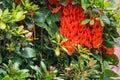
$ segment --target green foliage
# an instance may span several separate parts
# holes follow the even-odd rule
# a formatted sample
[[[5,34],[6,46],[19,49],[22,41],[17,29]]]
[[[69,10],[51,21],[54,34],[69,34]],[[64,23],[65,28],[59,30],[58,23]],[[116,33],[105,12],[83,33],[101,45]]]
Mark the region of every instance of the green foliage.
[[[69,53],[67,49],[61,45],[67,41],[67,39],[59,33],[60,18],[62,9],[56,13],[51,13],[52,9],[55,5],[50,6],[48,1],[46,0],[12,0],[1,0],[0,3],[0,80],[112,80],[111,77],[117,77],[118,75],[108,67],[111,64],[117,66],[117,65],[119,61],[116,55],[108,55],[105,53],[101,53],[98,49],[94,49],[94,48],[90,50],[86,47],[84,45],[80,45],[76,44],[75,47],[75,51],[77,51],[73,54]],[[103,40],[103,44],[106,48],[110,48],[114,46],[115,44],[119,45],[118,43],[114,41],[114,38],[118,38],[119,34],[117,33],[117,29],[119,21],[118,12],[116,9],[112,10],[114,5],[112,4],[115,0],[110,0],[110,2],[105,2],[102,0],[73,0],[71,5],[75,5],[77,4],[81,5],[84,10],[85,14],[87,18],[80,23],[82,25],[86,25],[88,24],[93,25],[94,23],[94,19],[89,19],[90,14],[95,20],[100,20],[101,24],[104,28]],[[69,0],[64,0],[66,1],[59,0],[59,5],[65,6],[68,4]],[[95,18],[96,16],[94,15],[98,15],[99,14],[98,18]]]

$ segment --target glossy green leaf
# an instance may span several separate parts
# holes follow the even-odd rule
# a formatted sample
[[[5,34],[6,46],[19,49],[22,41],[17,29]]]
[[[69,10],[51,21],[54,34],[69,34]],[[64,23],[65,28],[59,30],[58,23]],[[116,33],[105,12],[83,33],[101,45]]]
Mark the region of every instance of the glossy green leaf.
[[[102,19],[100,17],[100,23],[102,27],[105,26],[105,25]]]
[[[46,19],[50,18],[48,19],[51,19],[52,22],[56,22],[60,20],[60,17],[61,11],[58,12],[54,14],[52,14]]]
[[[104,8],[106,8],[110,7],[110,2],[104,2]]]
[[[0,69],[0,74],[6,75],[7,74],[5,70],[1,68]]]
[[[35,13],[34,17],[34,21],[37,23],[44,23],[45,21],[45,15],[42,13]]]
[[[104,46],[108,48],[109,48],[113,47],[113,43],[111,41],[105,40],[104,39],[103,44]]]
[[[67,5],[69,1],[70,0],[67,0],[60,2],[61,5],[66,6],[67,6]]]
[[[111,8],[115,7],[116,3],[115,0],[109,0],[110,4],[110,8]]]
[[[3,15],[4,16],[8,16],[6,15],[10,14],[9,9],[8,8],[4,10]]]
[[[115,46],[120,47],[120,42],[115,42]]]
[[[2,10],[0,8],[0,19],[2,15]]]
[[[56,57],[57,56],[61,55],[60,54],[60,48],[58,46],[55,50]]]
[[[36,52],[33,48],[27,47],[25,47],[23,53],[22,51],[22,56],[26,58],[31,58],[36,56]]]
[[[50,35],[54,37],[56,33],[57,31],[58,33],[58,25],[57,27],[56,23],[52,22],[52,20],[51,19],[47,19],[47,23],[49,27],[50,28],[46,28],[46,29]]]
[[[113,55],[103,54],[104,59],[112,63],[113,65],[117,66],[119,62],[119,61],[118,57],[114,54]]]
[[[116,28],[111,30],[110,29],[110,33],[114,38],[118,38],[119,37],[119,33],[118,33]]]
[[[108,76],[104,74],[101,74],[100,76],[100,80],[114,80],[112,79]]]
[[[27,19],[24,20],[24,21],[27,26],[27,27],[30,31],[32,29],[34,24],[33,23],[31,20]]]
[[[61,39],[60,35],[58,34],[57,33],[56,39],[57,43],[60,43]]]
[[[80,1],[76,0],[72,0],[72,5],[74,5],[80,3]]]
[[[110,69],[107,69],[104,71],[107,76],[114,77],[118,77],[118,74],[114,72],[114,71]]]
[[[41,68],[36,65],[36,66],[31,65],[30,67],[37,72],[40,72],[38,73],[42,74],[41,70],[39,69]]]
[[[17,13],[16,17],[16,21],[19,21],[24,19],[25,17],[24,13],[26,12],[21,11]]]
[[[90,19],[86,19],[82,21],[81,24],[82,25],[84,25],[90,22]]]
[[[36,25],[42,28],[47,29],[48,27],[48,25],[46,23],[36,22]]]
[[[93,57],[99,61],[103,60],[101,59],[103,58],[99,55],[95,53],[95,54],[92,55]]]
[[[2,62],[2,56],[0,52],[0,65]]]
[[[47,71],[47,69],[45,64],[42,60],[41,62],[41,66],[44,72],[46,73]]]
[[[28,72],[30,70],[24,69],[22,69],[18,71],[18,75],[19,73],[18,78],[18,79],[22,79],[26,78],[30,76]]]
[[[81,0],[82,8],[86,11],[90,4],[89,5],[88,0]]]
[[[12,37],[13,36],[9,33],[7,33],[6,36],[7,39],[11,39]]]
[[[90,25],[93,25],[94,24],[94,20],[90,20]]]
[[[2,30],[6,28],[6,24],[2,22],[0,22],[0,29],[2,29]]]
[[[12,78],[7,75],[8,76],[6,76],[1,80],[14,80]]]
[[[103,71],[104,70],[109,69],[109,65],[107,61],[103,61],[102,66]]]
[[[106,23],[106,24],[110,25],[110,21],[108,17],[106,15],[102,14],[101,17],[104,23]]]

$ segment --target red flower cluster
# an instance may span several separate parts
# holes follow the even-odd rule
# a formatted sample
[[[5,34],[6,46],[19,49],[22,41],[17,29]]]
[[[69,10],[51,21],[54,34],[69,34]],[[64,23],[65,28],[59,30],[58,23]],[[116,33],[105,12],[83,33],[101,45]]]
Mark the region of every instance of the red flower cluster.
[[[52,8],[52,13],[57,13],[61,8],[61,6],[57,0],[48,0],[50,8],[52,4],[53,5],[56,7]]]
[[[102,46],[99,48],[99,51],[102,53],[110,54],[108,55],[114,54],[114,47],[110,48],[106,48]]]
[[[103,27],[101,27],[100,22],[99,20],[94,20],[94,25],[81,25],[81,22],[85,19],[84,10],[79,6],[81,5],[75,4],[77,5],[72,5],[70,2],[67,6],[63,7],[63,9],[60,19],[60,29],[59,27],[60,34],[62,34],[65,38],[69,39],[66,42],[61,45],[61,46],[66,48],[69,52],[74,53],[75,53],[75,47],[74,49],[75,44],[79,44],[84,45],[90,49],[93,47],[96,48],[98,48],[102,43]]]

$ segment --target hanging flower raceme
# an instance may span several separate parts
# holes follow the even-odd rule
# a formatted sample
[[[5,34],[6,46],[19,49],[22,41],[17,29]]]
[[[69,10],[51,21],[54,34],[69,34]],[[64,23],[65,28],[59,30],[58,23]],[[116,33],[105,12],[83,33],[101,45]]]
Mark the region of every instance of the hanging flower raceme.
[[[77,4],[76,5],[72,5],[70,2],[67,6],[63,7],[63,11],[60,18],[60,29],[59,27],[60,32],[64,37],[68,39],[66,42],[61,45],[62,46],[66,48],[69,52],[74,53],[75,51],[75,47],[74,49],[75,44],[82,44],[88,47],[89,48],[91,48],[92,47],[90,43],[91,40],[90,35],[90,31],[89,27],[88,29],[86,25],[82,25],[80,24],[85,18],[83,9]]]
[[[91,49],[92,47],[97,48],[102,45],[102,41],[103,29],[100,24],[100,21],[98,20],[94,20],[94,25],[84,25],[80,24],[85,18],[84,11],[81,7],[80,5],[76,4],[77,5],[72,5],[70,2],[67,6],[63,7],[63,9],[60,19],[60,29],[59,27],[60,34],[62,34],[65,38],[69,39],[66,42],[61,45],[61,46],[66,48],[69,52],[74,53],[75,53],[75,48],[73,47],[77,44],[83,45],[87,47],[89,48],[87,49]]]
[[[92,26],[91,35],[91,43],[94,48],[98,48],[102,45],[103,39],[102,40],[103,34],[103,29],[105,28],[101,27],[100,21],[99,20],[95,20],[94,23],[93,27],[92,25],[91,28]]]

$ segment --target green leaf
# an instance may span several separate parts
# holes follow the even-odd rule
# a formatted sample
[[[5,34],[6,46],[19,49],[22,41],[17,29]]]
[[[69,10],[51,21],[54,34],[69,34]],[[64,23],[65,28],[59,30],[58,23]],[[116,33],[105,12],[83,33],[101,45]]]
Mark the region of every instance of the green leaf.
[[[30,67],[37,72],[40,72],[38,73],[42,74],[41,70],[39,69],[41,68],[36,65],[36,66],[31,65]]]
[[[49,20],[50,18],[52,22],[56,22],[59,21],[60,17],[61,11],[60,11],[55,14],[51,14],[47,19],[49,18]]]
[[[57,31],[58,33],[58,27],[54,21],[53,23],[51,19],[47,19],[47,23],[49,27],[47,28],[46,29],[50,36],[51,35],[53,38],[55,35]]]
[[[115,42],[115,46],[116,46],[120,47],[120,42]]]
[[[72,0],[72,5],[78,4],[80,2],[77,0]]]
[[[65,0],[59,3],[62,5],[65,6],[67,6],[67,5],[69,1],[70,0]]]
[[[110,7],[110,2],[104,2],[104,8],[106,8]]]
[[[33,23],[31,20],[27,19],[24,20],[24,21],[27,26],[27,27],[30,31],[32,29],[34,24]]]
[[[107,69],[104,71],[107,76],[114,77],[118,77],[118,74],[114,72],[114,71],[110,69]]]
[[[87,8],[91,5],[88,3],[88,0],[81,0],[82,7],[86,12]]]
[[[60,43],[61,39],[60,35],[58,34],[57,33],[56,39],[57,43]]]
[[[19,79],[23,79],[29,77],[30,76],[28,72],[30,70],[24,69],[20,70],[18,72],[19,75],[18,76]]]
[[[61,46],[62,49],[67,53],[68,53],[68,50],[64,47]]]
[[[114,54],[113,55],[103,54],[103,58],[108,61],[112,63],[113,65],[117,66],[119,62],[119,61],[118,57]]]
[[[3,15],[4,16],[8,16],[6,15],[10,14],[9,9],[8,8],[4,10]]]
[[[92,56],[99,61],[103,60],[102,59],[102,57],[101,56],[97,54],[93,54]]]
[[[46,19],[49,15],[50,13],[50,9],[45,7],[41,7],[39,11],[35,13],[33,18],[34,18],[35,23],[44,23]]]
[[[116,3],[115,0],[109,0],[110,4],[110,8],[111,8],[115,7]]]
[[[25,12],[21,11],[17,13],[16,17],[16,21],[20,21],[24,19],[25,18],[25,14],[24,16]]]
[[[100,22],[101,26],[105,26],[105,25],[101,18],[100,17]]]
[[[104,46],[108,48],[112,48],[113,46],[113,42],[106,40],[104,40],[103,43]]]
[[[0,52],[0,65],[2,62],[2,57]]]
[[[112,79],[106,75],[105,74],[101,74],[100,76],[100,80],[114,80]]]
[[[107,61],[104,61],[102,64],[103,71],[104,70],[109,69],[109,65]]]
[[[2,10],[0,8],[0,19],[2,15]]]
[[[42,28],[47,29],[48,27],[49,26],[45,23],[38,22],[38,24],[36,21],[36,25]]]
[[[84,25],[90,22],[90,19],[86,19],[82,21],[81,24],[82,25]]]
[[[94,25],[94,20],[90,20],[90,25]]]
[[[9,33],[7,33],[6,36],[7,39],[11,39],[12,37],[13,36]]]
[[[41,62],[41,66],[44,72],[46,73],[47,71],[47,69],[45,64],[42,60]]]
[[[6,75],[7,74],[5,70],[1,68],[0,69],[0,74]]]
[[[115,28],[111,30],[110,29],[110,33],[114,38],[118,38],[119,37],[119,33],[118,33],[116,28]]]
[[[59,44],[61,44],[67,41],[67,39],[65,38],[63,39],[62,39],[61,43]]]
[[[6,24],[2,22],[0,22],[0,29],[2,29],[2,30],[6,28]]]
[[[57,56],[61,55],[60,54],[60,48],[58,46],[55,50],[56,57]]]
[[[8,76],[6,76],[1,80],[14,80],[12,78],[7,75]]]
[[[110,21],[108,17],[106,16],[108,15],[102,14],[101,17],[104,23],[108,24],[109,25],[110,25]]]
[[[22,51],[22,56],[26,58],[29,58],[36,57],[36,52],[33,48],[27,47],[25,47],[23,53]]]
[[[35,13],[34,16],[34,21],[37,23],[44,23],[45,21],[45,15],[42,13]]]

